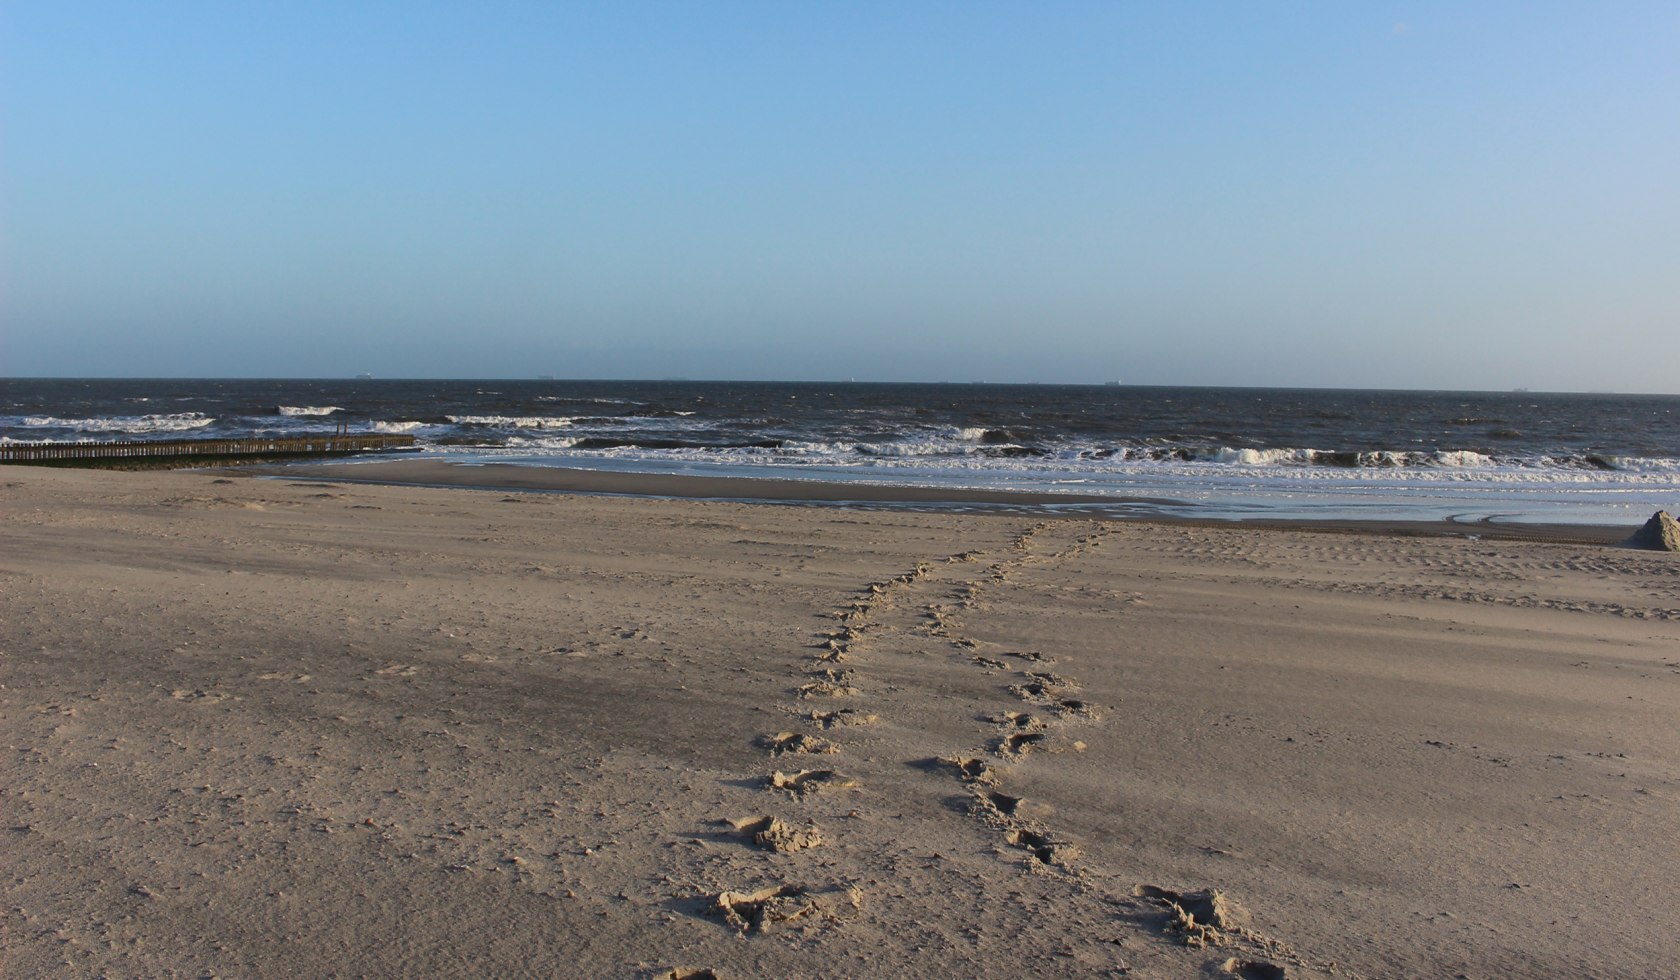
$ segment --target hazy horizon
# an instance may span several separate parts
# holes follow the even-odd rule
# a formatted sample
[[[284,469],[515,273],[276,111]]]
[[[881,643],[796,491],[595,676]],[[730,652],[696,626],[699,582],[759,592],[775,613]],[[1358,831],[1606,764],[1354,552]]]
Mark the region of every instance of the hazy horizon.
[[[215,381],[310,383],[409,382],[475,383],[640,384],[845,385],[963,386],[970,385],[1073,387],[1104,388],[1117,385],[1128,388],[1194,389],[1198,388],[1260,391],[1395,392],[1489,395],[1511,394],[1652,397],[1680,397],[1680,393],[1636,390],[1587,389],[1375,387],[1312,385],[1193,384],[1168,382],[1134,383],[1119,381],[1057,381],[937,378],[880,379],[858,378],[631,377],[497,376],[284,376],[230,375],[58,375],[0,376],[0,381],[168,381],[172,382]]]
[[[0,10],[0,374],[21,377],[399,378],[959,382],[1422,390],[1680,393],[1670,351],[1680,327],[1680,190],[1671,171],[1680,154],[1680,8],[1664,3],[1246,7],[1072,3],[1043,7],[926,4],[531,7],[286,4],[156,7],[18,2]]]

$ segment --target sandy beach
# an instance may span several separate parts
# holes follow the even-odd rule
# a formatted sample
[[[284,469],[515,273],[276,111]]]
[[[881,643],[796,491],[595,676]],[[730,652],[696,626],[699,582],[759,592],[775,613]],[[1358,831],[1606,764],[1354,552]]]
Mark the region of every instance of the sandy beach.
[[[1164,524],[1047,515],[1029,507],[965,513],[648,497],[357,483],[331,467],[260,479],[232,472],[115,473],[9,467],[0,472],[0,727],[3,731],[0,972],[8,976],[601,976],[1662,977],[1680,974],[1673,910],[1680,907],[1680,558],[1608,547],[1606,531],[1527,540],[1362,530]]]

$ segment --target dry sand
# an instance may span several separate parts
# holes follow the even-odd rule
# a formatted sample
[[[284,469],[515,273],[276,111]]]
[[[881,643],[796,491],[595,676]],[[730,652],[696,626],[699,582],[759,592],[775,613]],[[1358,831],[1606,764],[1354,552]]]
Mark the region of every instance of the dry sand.
[[[402,975],[776,976],[1669,976],[1679,975],[1680,558],[1607,546],[743,504],[237,478],[200,472],[119,474],[12,468],[0,472],[0,724],[6,750],[0,777],[0,972],[7,976]]]

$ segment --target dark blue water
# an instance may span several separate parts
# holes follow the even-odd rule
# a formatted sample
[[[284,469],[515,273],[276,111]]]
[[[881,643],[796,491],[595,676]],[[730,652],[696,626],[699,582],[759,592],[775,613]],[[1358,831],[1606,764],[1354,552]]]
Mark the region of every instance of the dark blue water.
[[[411,432],[428,452],[458,457],[641,470],[1077,491],[1082,493],[1167,495],[1196,512],[1234,516],[1509,516],[1515,519],[1624,522],[1659,506],[1680,506],[1680,396],[1353,391],[1030,385],[516,381],[0,380],[0,439],[14,441],[205,437],[297,432],[348,423],[352,431]]]

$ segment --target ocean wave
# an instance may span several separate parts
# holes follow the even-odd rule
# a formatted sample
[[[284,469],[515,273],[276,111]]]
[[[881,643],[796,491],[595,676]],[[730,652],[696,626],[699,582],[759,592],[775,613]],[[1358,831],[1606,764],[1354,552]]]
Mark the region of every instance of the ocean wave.
[[[22,427],[33,428],[66,429],[79,432],[144,434],[188,431],[213,425],[217,419],[198,413],[177,413],[137,416],[119,416],[83,419],[67,419],[49,416],[28,416],[21,420]]]
[[[445,417],[453,424],[494,428],[540,429],[569,427],[575,424],[577,417],[520,417],[473,415],[450,415]]]
[[[1469,451],[1429,452],[1334,452],[1300,449],[1274,450],[1217,449],[1194,452],[1184,447],[1064,447],[1055,451],[1033,446],[962,444],[947,440],[905,440],[871,443],[763,439],[705,440],[623,433],[577,433],[569,436],[513,435],[495,444],[518,454],[580,459],[692,463],[722,466],[831,466],[848,470],[947,471],[968,473],[979,479],[1045,474],[1060,480],[1206,479],[1317,484],[1399,483],[1442,484],[1510,483],[1571,485],[1614,484],[1663,485],[1680,479],[1680,460],[1618,458],[1591,463],[1582,458],[1503,459]],[[462,451],[472,452],[470,440],[456,440]]]
[[[541,420],[475,417],[476,430],[496,429],[496,437],[484,432],[484,442],[538,452],[567,451],[631,460],[639,454],[661,459],[676,455],[726,464],[734,457],[758,459],[768,452],[780,464],[910,467],[955,466],[970,470],[1058,467],[1077,472],[1102,473],[1179,466],[1261,475],[1274,471],[1301,471],[1328,475],[1338,472],[1430,472],[1470,474],[1521,471],[1568,473],[1622,472],[1672,475],[1680,471],[1680,461],[1588,455],[1496,455],[1468,449],[1428,450],[1325,450],[1309,448],[1196,447],[1180,445],[1099,445],[1071,442],[1043,445],[1009,430],[990,427],[946,427],[910,432],[895,438],[864,440],[785,437],[757,426],[740,430],[666,423],[645,426],[623,419],[581,418]],[[450,443],[467,447],[472,442],[471,427],[451,433]],[[569,430],[563,440],[541,434],[556,429]]]
[[[369,430],[374,432],[395,434],[412,432],[427,425],[427,423],[413,420],[394,421],[380,420],[375,420],[369,423]]]
[[[283,416],[294,417],[306,416],[311,417],[327,416],[343,410],[341,406],[288,406],[282,405],[277,407],[277,413]]]
[[[512,450],[542,452],[559,452],[574,448],[579,440],[578,437],[545,437],[511,436],[502,444],[506,448]]]

